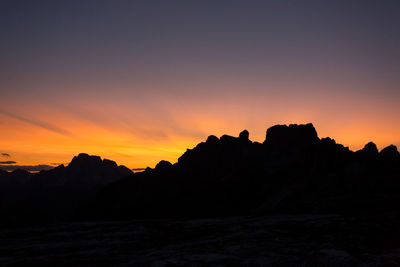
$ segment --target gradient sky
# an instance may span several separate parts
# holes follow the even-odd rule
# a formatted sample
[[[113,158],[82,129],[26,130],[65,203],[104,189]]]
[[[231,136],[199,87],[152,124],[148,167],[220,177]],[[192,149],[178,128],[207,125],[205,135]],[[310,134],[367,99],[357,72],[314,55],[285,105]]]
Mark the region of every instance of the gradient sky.
[[[55,164],[69,162],[76,153],[84,152],[112,159],[131,168],[154,166],[161,158],[175,162],[179,155],[211,134],[219,136],[223,134],[237,135],[243,129],[249,129],[251,140],[264,141],[266,128],[275,124],[313,122],[321,138],[329,136],[354,150],[373,140],[380,149],[390,144],[400,145],[400,1],[152,1],[14,1],[0,1],[0,153],[10,154],[0,156],[0,161],[15,161],[18,165]]]

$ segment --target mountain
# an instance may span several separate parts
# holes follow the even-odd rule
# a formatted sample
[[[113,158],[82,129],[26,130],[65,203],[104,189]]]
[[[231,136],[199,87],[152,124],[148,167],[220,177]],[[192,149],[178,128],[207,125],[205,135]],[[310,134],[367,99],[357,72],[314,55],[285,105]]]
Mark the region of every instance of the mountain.
[[[127,176],[133,173],[133,172],[124,166],[119,166],[113,161],[106,159],[102,159],[98,156],[92,156],[82,153],[73,158],[71,162],[65,167],[61,165],[49,171],[43,171],[37,174],[31,182],[44,188],[53,187],[90,187],[108,184],[123,177]]]
[[[8,172],[0,169],[0,184],[2,187],[7,186],[12,184],[13,185],[17,186],[25,183],[29,181],[32,176],[32,174],[27,171],[18,169],[11,172]]]
[[[1,217],[7,222],[19,223],[40,221],[49,221],[70,218],[75,211],[84,203],[89,199],[93,197],[99,189],[112,182],[132,174],[132,171],[123,166],[119,166],[113,161],[86,154],[79,154],[66,166],[61,165],[51,170],[41,172],[33,174],[20,170],[13,171],[12,173],[0,172],[0,207]]]
[[[86,154],[79,154],[66,166],[61,165],[51,170],[32,174],[22,171],[0,172],[0,209],[1,223],[15,223],[48,222],[66,220],[121,220],[139,218],[194,217],[219,217],[243,215],[260,215],[276,213],[335,213],[352,215],[393,213],[398,213],[400,205],[400,155],[395,146],[391,145],[379,151],[374,143],[370,142],[363,149],[354,152],[330,138],[319,138],[317,132],[312,124],[298,125],[275,125],[267,129],[265,141],[261,143],[251,141],[247,130],[242,131],[238,137],[224,135],[219,138],[212,135],[192,149],[188,149],[174,164],[167,161],[160,161],[154,169],[149,168],[139,173],[134,173],[124,166],[118,166],[115,162]]]
[[[369,143],[362,150],[355,152],[329,138],[319,138],[313,124],[294,125],[276,125],[267,130],[265,142],[261,143],[249,141],[249,132],[245,130],[236,137],[224,135],[219,138],[210,136],[194,148],[186,151],[175,164],[164,161],[159,162],[154,169],[147,168],[144,172],[134,174],[106,186],[84,210],[80,216],[95,219],[126,219],[146,217],[197,217],[243,215],[279,213],[339,213],[352,214],[375,213],[398,211],[400,206],[400,155],[396,147],[392,145],[378,152],[375,144]]]

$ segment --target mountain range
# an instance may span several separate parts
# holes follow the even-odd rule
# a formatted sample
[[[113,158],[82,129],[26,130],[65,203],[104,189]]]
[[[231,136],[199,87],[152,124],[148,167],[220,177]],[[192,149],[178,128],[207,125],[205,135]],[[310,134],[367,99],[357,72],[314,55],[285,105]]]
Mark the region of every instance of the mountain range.
[[[367,143],[363,149],[355,152],[329,138],[319,138],[313,124],[293,125],[278,125],[268,128],[264,143],[250,141],[248,130],[242,131],[238,137],[224,135],[219,138],[212,135],[192,149],[188,149],[174,164],[161,160],[154,169],[148,167],[144,172],[133,173],[127,168],[112,161],[85,154],[75,156],[67,167],[62,165],[51,170],[32,174],[22,171],[0,172],[0,211],[4,222],[21,222],[67,220],[122,220],[138,218],[199,217],[221,217],[243,215],[260,215],[276,213],[316,213],[371,214],[398,213],[400,205],[400,155],[396,147],[392,145],[379,151],[374,143]]]
[[[117,180],[134,173],[124,166],[119,166],[112,160],[102,159],[98,156],[92,156],[82,153],[72,159],[68,166],[61,165],[51,170],[32,173],[22,170],[16,170],[12,172],[0,171],[0,213],[4,224],[23,224],[33,222],[49,222],[70,219],[76,211],[84,203],[93,197],[103,187]]]

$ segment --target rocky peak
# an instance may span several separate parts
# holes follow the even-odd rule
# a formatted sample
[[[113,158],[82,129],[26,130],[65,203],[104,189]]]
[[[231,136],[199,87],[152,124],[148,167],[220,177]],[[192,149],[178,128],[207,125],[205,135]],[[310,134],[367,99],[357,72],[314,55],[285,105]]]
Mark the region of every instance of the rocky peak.
[[[102,161],[100,157],[98,156],[92,156],[85,153],[81,153],[77,156],[74,156],[74,157],[70,163],[69,163],[68,167],[72,167],[89,166],[100,166],[102,163]]]
[[[104,167],[111,168],[117,168],[118,166],[116,162],[111,160],[105,159],[104,158],[102,164]]]
[[[40,182],[43,186],[56,186],[71,185],[76,187],[81,185],[90,186],[102,184],[106,184],[132,174],[132,171],[122,165],[118,166],[116,162],[106,159],[101,160],[101,157],[82,153],[73,158],[66,168],[62,165],[61,165],[49,171],[43,172],[36,175],[36,180]]]
[[[288,125],[276,125],[271,127],[267,130],[265,144],[276,146],[288,146],[309,145],[314,143],[319,140],[318,135],[312,123],[300,125],[294,124]]]
[[[379,154],[380,157],[386,160],[399,160],[400,158],[400,154],[398,151],[396,146],[392,145],[391,145],[387,147],[381,150],[381,151]]]
[[[155,169],[158,170],[162,170],[160,171],[168,169],[173,166],[172,165],[169,161],[164,160],[162,160],[156,165]]]
[[[237,138],[234,137],[229,135],[224,135],[220,137],[220,141],[224,144],[231,144],[236,142]]]
[[[357,153],[361,153],[369,157],[377,157],[378,155],[378,151],[377,146],[372,142],[368,142],[370,143],[366,144],[362,150],[357,151]]]
[[[215,135],[212,135],[208,136],[208,137],[206,141],[207,144],[213,144],[218,143],[219,140],[218,137],[214,136]]]
[[[249,132],[247,130],[243,130],[239,135],[239,139],[241,140],[248,141],[249,139]]]

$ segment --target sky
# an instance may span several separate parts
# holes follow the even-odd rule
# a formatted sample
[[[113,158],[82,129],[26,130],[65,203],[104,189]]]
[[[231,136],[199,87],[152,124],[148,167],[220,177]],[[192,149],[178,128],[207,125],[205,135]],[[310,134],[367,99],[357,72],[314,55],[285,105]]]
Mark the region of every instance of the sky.
[[[400,1],[291,1],[287,0],[271,1],[34,1],[3,0],[0,6],[0,163],[27,166],[47,165],[52,166],[70,161],[74,155],[82,152],[97,155],[114,160],[131,168],[154,167],[157,162],[163,159],[173,162],[187,149],[206,139],[208,135],[230,134],[236,136],[244,129],[249,130],[251,140],[263,142],[267,128],[275,124],[304,123],[313,122],[320,137],[330,137],[354,150],[360,149],[371,140],[381,149],[390,144],[400,147],[400,7]]]

